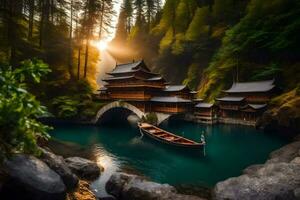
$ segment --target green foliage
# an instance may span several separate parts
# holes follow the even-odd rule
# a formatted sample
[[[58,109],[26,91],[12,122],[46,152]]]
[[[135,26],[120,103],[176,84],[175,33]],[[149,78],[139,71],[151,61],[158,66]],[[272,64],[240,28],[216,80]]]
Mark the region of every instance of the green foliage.
[[[54,98],[52,102],[52,106],[54,109],[55,113],[57,113],[57,117],[62,118],[71,118],[77,116],[78,112],[78,108],[77,107],[80,102],[78,100],[74,100],[74,97],[72,96],[61,96]]]
[[[293,65],[299,61],[300,52],[299,48],[300,42],[297,33],[299,30],[299,23],[300,5],[299,1],[293,0],[278,0],[274,1],[270,0],[265,1],[253,0],[249,3],[246,16],[227,32],[222,42],[222,46],[207,69],[205,73],[207,80],[202,82],[201,89],[201,94],[205,95],[209,99],[213,99],[212,92],[218,88],[219,92],[214,94],[219,95],[220,90],[225,88],[219,88],[220,83],[224,87],[228,87],[231,83],[238,69],[239,76],[239,80],[245,81],[252,80],[258,80],[275,77],[283,83],[283,87],[287,89],[291,89],[290,81],[294,81],[294,79],[286,76],[288,72],[292,71],[296,72],[295,77],[300,77],[299,73],[294,70],[297,65]]]
[[[175,19],[175,23],[176,33],[180,33],[185,32],[185,31],[189,24],[190,12],[188,5],[190,1],[180,0],[180,1],[176,9],[175,14],[176,12]]]
[[[273,63],[272,63],[264,68],[257,70],[256,74],[253,74],[255,75],[250,78],[253,80],[265,80],[274,78],[278,77],[280,73],[281,73],[283,69],[277,64]]]
[[[173,41],[173,29],[174,28],[170,27],[163,38],[161,39],[160,44],[160,53],[161,53],[168,48],[169,48]]]
[[[189,68],[188,73],[186,77],[186,79],[184,79],[183,84],[188,86],[190,89],[195,90],[197,88],[199,75],[199,68],[198,64],[194,63],[189,66]]]
[[[165,4],[162,13],[163,13],[161,19],[159,23],[152,31],[155,35],[163,35],[170,30],[170,27],[174,26],[174,22],[176,13],[175,11],[177,6],[179,2],[179,0],[167,0]]]
[[[209,10],[208,6],[204,6],[206,7],[197,8],[196,13],[188,28],[186,32],[186,39],[190,41],[196,41],[201,38],[201,36],[207,35],[208,33],[209,26],[208,24],[209,14]]]
[[[147,113],[145,117],[143,115],[142,122],[144,122],[155,125],[156,123],[157,125],[158,119],[156,113]]]
[[[31,81],[35,83],[39,82],[41,77],[50,71],[47,66],[42,61],[34,59],[33,61],[28,60],[23,62],[17,69],[13,70],[12,67],[2,64],[0,68],[0,160],[12,153],[18,152],[27,153],[38,153],[37,143],[36,142],[37,138],[49,138],[48,132],[49,127],[44,125],[37,121],[37,118],[48,114],[45,107],[41,106],[34,96],[26,90],[26,81]]]

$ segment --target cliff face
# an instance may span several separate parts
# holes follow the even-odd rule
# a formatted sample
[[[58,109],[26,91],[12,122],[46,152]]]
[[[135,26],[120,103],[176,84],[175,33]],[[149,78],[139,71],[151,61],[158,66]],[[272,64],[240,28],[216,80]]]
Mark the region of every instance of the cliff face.
[[[273,99],[270,103],[270,107],[271,107],[268,111],[263,114],[262,118],[258,121],[257,126],[263,127],[265,131],[269,132],[273,132],[275,131],[283,135],[288,136],[292,136],[300,133],[300,102],[299,89],[294,89],[279,96]]]
[[[270,1],[265,1],[251,0],[247,6],[247,11],[245,15],[240,21],[227,31],[222,40],[222,44],[208,66],[205,70],[200,86],[200,91],[199,95],[208,99],[212,100],[219,94],[221,90],[227,87],[231,84],[233,79],[237,79],[241,81],[258,80],[274,78],[277,80],[277,85],[285,91],[292,90],[299,85],[300,76],[299,65],[299,46],[300,42],[296,35],[299,30],[299,17],[295,17],[300,13],[299,2],[291,0],[286,1],[282,0]]]
[[[276,78],[279,87],[286,92],[299,86],[300,74],[300,54],[299,23],[300,5],[298,0],[248,0],[244,1],[230,0],[200,1],[167,0],[162,10],[153,22],[150,29],[135,26],[124,41],[118,41],[119,47],[129,47],[133,53],[127,58],[132,61],[132,57],[142,58],[157,71],[163,74],[167,80],[176,83],[183,83],[199,91],[199,96],[211,101],[220,94],[221,90],[230,86],[233,80],[248,81]],[[121,37],[117,33],[116,38]],[[136,31],[137,29],[147,31]],[[112,53],[117,56],[117,52]]]

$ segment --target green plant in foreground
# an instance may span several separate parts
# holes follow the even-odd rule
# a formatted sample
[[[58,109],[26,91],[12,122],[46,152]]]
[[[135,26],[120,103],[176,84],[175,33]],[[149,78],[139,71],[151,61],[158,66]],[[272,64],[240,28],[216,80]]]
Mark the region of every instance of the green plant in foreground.
[[[42,76],[51,71],[46,64],[39,60],[34,59],[23,61],[19,67],[15,69],[4,64],[0,65],[0,161],[12,153],[17,153],[17,152],[38,154],[37,142],[37,138],[41,138],[48,139],[50,135],[46,134],[50,127],[44,125],[37,120],[38,117],[45,116],[48,114],[45,107],[41,106],[39,102],[34,98],[36,97],[26,90],[26,82],[39,83]]]

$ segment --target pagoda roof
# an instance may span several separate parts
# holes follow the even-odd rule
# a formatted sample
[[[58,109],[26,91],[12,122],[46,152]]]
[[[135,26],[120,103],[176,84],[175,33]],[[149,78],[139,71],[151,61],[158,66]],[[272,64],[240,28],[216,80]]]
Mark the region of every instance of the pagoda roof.
[[[105,87],[101,87],[101,88],[97,90],[99,91],[106,91],[108,89]]]
[[[169,92],[173,92],[180,91],[187,88],[187,86],[185,85],[170,85],[166,86],[166,88],[162,91]]]
[[[134,72],[135,68],[139,66],[143,61],[142,60],[140,61],[130,63],[120,64],[116,65],[116,67],[112,70],[114,71],[110,72],[111,74],[116,73],[123,73]]]
[[[155,76],[157,77],[153,77],[145,80],[152,81],[163,80],[164,78],[160,76]]]
[[[103,81],[116,80],[120,80],[134,78],[136,77],[132,76],[122,76],[120,77],[107,77],[103,79]]]
[[[194,107],[199,108],[210,108],[214,106],[214,104],[210,103],[199,103]]]
[[[155,102],[164,102],[179,103],[189,103],[192,101],[190,100],[181,98],[176,96],[171,96],[173,97],[154,97],[150,99],[150,101]]]
[[[224,92],[229,93],[239,93],[256,92],[266,92],[271,90],[275,87],[274,83],[274,79],[270,80],[263,81],[249,82],[239,82],[233,83],[230,89],[226,90],[224,90]]]
[[[230,96],[226,97],[218,98],[215,100],[219,101],[223,101],[238,102],[242,101],[246,98],[242,97],[231,97]]]
[[[201,98],[197,98],[197,99],[192,100],[195,102],[203,102],[205,100]]]
[[[246,106],[242,107],[242,109],[251,108],[255,110],[258,110],[266,107],[268,105],[266,104],[247,104]]]
[[[113,76],[109,76],[103,79],[103,81],[118,80],[131,79],[133,78],[138,80],[151,81],[155,81],[164,80],[163,77],[159,76],[153,77],[146,79],[138,77],[134,75],[129,75],[131,76],[116,76],[118,77]]]

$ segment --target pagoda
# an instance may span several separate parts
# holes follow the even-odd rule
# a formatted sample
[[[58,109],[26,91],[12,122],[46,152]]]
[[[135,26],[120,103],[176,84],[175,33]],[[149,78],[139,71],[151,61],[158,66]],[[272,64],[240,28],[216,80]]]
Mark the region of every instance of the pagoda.
[[[99,98],[103,100],[115,101],[120,100],[130,103],[144,112],[153,112],[176,113],[187,112],[191,108],[191,104],[195,94],[195,92],[191,91],[186,85],[169,85],[166,81],[160,74],[154,73],[148,68],[143,60],[135,62],[116,65],[114,69],[102,80],[107,83],[104,87],[100,88]]]
[[[244,82],[239,82],[233,83],[230,89],[223,91],[225,97],[217,98],[216,100],[219,110],[219,122],[231,123],[250,124],[254,125],[258,118],[262,113],[266,110],[267,104],[274,94],[276,89],[274,82],[274,80],[268,80],[266,81]]]

